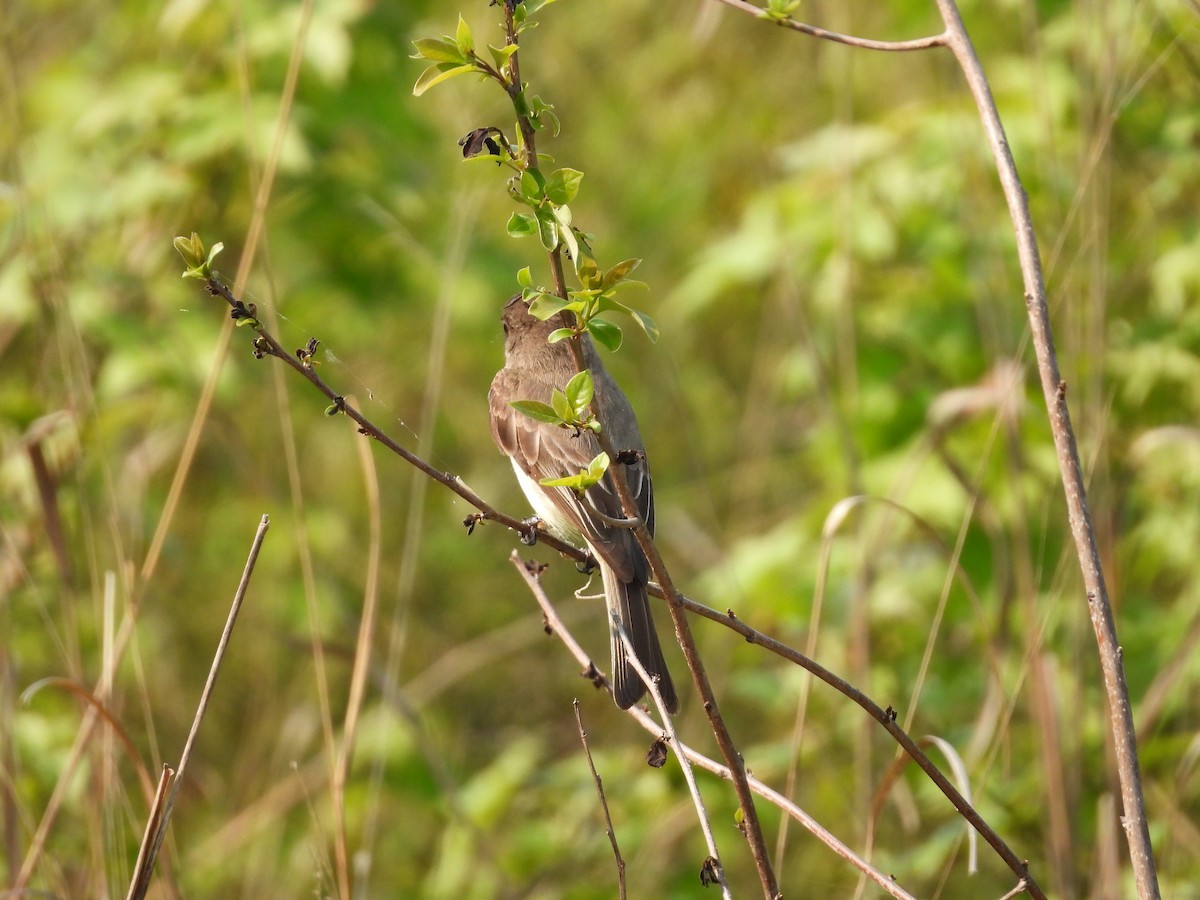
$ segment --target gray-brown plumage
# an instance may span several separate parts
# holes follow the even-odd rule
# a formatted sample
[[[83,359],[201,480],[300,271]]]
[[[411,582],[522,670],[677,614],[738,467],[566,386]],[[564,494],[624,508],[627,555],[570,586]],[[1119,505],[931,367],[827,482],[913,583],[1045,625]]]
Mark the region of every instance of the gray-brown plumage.
[[[589,505],[612,519],[625,518],[610,473],[586,491],[586,503],[569,488],[541,486],[539,480],[578,474],[601,451],[597,437],[587,430],[577,435],[568,429],[536,420],[508,406],[511,400],[534,400],[549,404],[554,387],[561,390],[577,371],[568,341],[547,344],[549,333],[568,324],[560,314],[544,322],[532,316],[518,294],[509,301],[503,312],[506,364],[493,380],[489,394],[492,436],[500,450],[509,456],[525,494],[546,527],[558,537],[577,546],[586,545],[599,564],[609,616],[616,611],[644,668],[659,679],[659,690],[670,712],[677,711],[678,701],[657,636],[646,593],[650,567],[631,530],[605,522]],[[621,464],[639,515],[652,534],[654,527],[653,490],[638,424],[628,400],[604,368],[589,337],[582,340],[583,354],[594,383],[594,399],[599,419],[615,451],[637,450],[637,462]],[[617,705],[624,710],[637,702],[647,689],[630,663],[616,630],[610,626],[613,692]]]

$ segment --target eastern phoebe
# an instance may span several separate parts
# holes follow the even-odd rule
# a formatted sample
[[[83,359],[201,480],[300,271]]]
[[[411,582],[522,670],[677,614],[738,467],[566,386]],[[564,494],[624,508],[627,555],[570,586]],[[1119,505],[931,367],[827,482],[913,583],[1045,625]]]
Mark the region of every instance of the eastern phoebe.
[[[547,343],[550,332],[571,324],[562,312],[543,322],[532,316],[519,294],[508,301],[503,312],[506,364],[494,378],[489,393],[491,431],[498,448],[510,457],[520,485],[543,524],[556,536],[579,547],[585,545],[600,567],[608,613],[617,613],[646,672],[659,678],[659,691],[669,711],[677,711],[678,699],[664,660],[647,599],[649,565],[631,529],[610,524],[597,514],[620,520],[625,517],[610,472],[586,491],[586,503],[571,488],[542,486],[538,481],[579,474],[601,450],[597,437],[587,429],[579,432],[537,420],[510,407],[510,401],[532,400],[550,404],[553,388],[562,389],[577,370],[568,342]],[[623,464],[626,480],[637,506],[637,513],[652,535],[654,528],[653,489],[636,416],[625,395],[606,371],[589,336],[582,337],[582,353],[593,380],[595,409],[615,452],[635,451],[636,461]],[[614,697],[619,708],[630,708],[647,689],[631,664],[615,627],[610,626],[611,672]]]

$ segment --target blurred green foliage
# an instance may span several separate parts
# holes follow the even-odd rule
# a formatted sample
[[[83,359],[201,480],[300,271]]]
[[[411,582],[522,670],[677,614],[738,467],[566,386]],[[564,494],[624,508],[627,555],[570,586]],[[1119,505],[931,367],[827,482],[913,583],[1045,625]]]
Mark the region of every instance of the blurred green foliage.
[[[796,646],[804,646],[826,557],[817,658],[964,755],[978,807],[1054,894],[1118,896],[1122,846],[1095,650],[1028,340],[1011,228],[973,108],[948,53],[874,54],[799,37],[711,3],[612,3],[558,2],[527,35],[521,72],[562,121],[538,148],[586,174],[571,208],[603,268],[639,256],[659,344],[632,329],[611,367],[638,409],[656,478],[659,543],[685,591]],[[322,645],[334,731],[343,718],[367,569],[369,513],[352,431],[307,384],[252,357],[246,329],[217,355],[226,308],[183,279],[171,238],[194,231],[227,246],[217,265],[231,277],[247,235],[302,14],[297,4],[14,2],[4,7],[0,209],[0,754],[6,886],[15,880],[84,713],[74,698],[47,686],[22,703],[20,692],[47,675],[95,686],[116,624],[138,603],[136,631],[108,701],[149,772],[177,758],[259,516],[273,522],[177,808],[165,874],[185,896],[332,896],[332,812],[312,643]],[[1195,11],[1182,4],[1006,2],[965,7],[1038,223],[1062,364],[1122,637],[1165,896],[1195,896],[1200,798],[1196,642],[1200,637],[1200,229],[1200,118]],[[704,850],[677,770],[644,767],[646,739],[580,678],[506,561],[515,537],[489,525],[464,533],[465,505],[375,448],[383,507],[381,620],[344,811],[360,896],[614,897],[615,869],[569,705],[579,695],[635,896],[695,897]],[[463,163],[455,141],[477,126],[512,127],[502,93],[460,77],[415,100],[411,39],[452,32],[460,10],[480,43],[499,44],[496,7],[341,1],[315,4],[257,258],[241,294],[288,347],[318,336],[320,373],[390,433],[516,516],[526,508],[486,429],[486,387],[502,360],[498,315],[523,265],[546,284],[544,254],[505,233],[513,207],[493,166]],[[805,677],[715,626],[695,626],[734,735],[756,775],[781,788],[796,761],[796,801],[855,848],[864,846],[871,799],[895,750],[844,698],[814,687],[801,745],[792,731]],[[148,807],[129,757],[98,730],[30,883],[61,896],[123,895]],[[922,777],[906,772],[874,826],[874,862],[920,896],[1000,896],[1013,880],[988,853],[968,876],[960,822]],[[804,5],[796,15],[833,29],[895,40],[938,31],[931,3]],[[795,827],[779,872],[789,896],[850,896],[855,873]],[[218,365],[215,398],[152,577],[142,571],[205,381]],[[571,627],[601,657],[606,629],[595,601],[570,599],[581,577],[546,550],[521,551],[552,563],[546,581]],[[702,782],[737,893],[757,891],[725,784]],[[710,751],[702,715],[684,690],[684,739]],[[822,537],[837,501],[859,494],[892,501],[860,503]],[[914,709],[922,658],[942,596],[946,603]],[[295,431],[298,493],[289,483],[286,429]],[[316,619],[305,601],[309,558]],[[762,811],[772,841],[780,816]]]

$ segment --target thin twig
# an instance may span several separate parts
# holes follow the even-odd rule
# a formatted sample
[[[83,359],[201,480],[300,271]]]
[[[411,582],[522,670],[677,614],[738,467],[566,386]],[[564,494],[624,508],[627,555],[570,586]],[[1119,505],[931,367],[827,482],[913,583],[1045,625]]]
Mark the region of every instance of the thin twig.
[[[164,823],[165,803],[168,791],[174,780],[175,772],[169,765],[164,764],[159,783],[151,804],[147,824],[134,869],[134,873],[127,896],[127,900],[143,900],[149,887],[153,866],[151,855],[151,846]]]
[[[580,704],[577,698],[572,701],[573,709],[578,728],[578,732],[584,751],[586,759],[594,781],[605,820],[606,833],[611,845],[617,870],[620,900],[626,900],[626,864],[621,854],[601,778],[596,768],[587,739],[587,734],[582,722]]]
[[[1035,879],[1028,874],[1026,862],[1019,857],[987,823],[908,734],[897,724],[897,712],[890,707],[884,708],[848,682],[805,655],[747,624],[730,611],[723,614],[680,594],[680,602],[684,609],[720,623],[743,636],[747,642],[762,647],[803,668],[856,703],[882,726],[946,796],[959,812],[993,848],[1015,874],[1025,879],[1031,896],[1044,900],[1045,896]],[[657,585],[650,585],[649,593],[661,597],[661,592]]]
[[[279,359],[305,378],[332,402],[333,411],[346,416],[355,422],[360,433],[372,438],[417,469],[455,493],[478,511],[478,515],[471,517],[465,524],[471,526],[478,521],[496,521],[523,536],[529,535],[531,530],[527,522],[501,512],[487,503],[458,476],[438,469],[421,457],[404,447],[367,418],[354,404],[338,393],[324,381],[310,362],[302,362],[297,355],[287,352],[279,340],[258,321],[255,326],[256,337],[255,344],[256,353]],[[208,292],[223,299],[235,310],[245,305],[227,286],[215,271],[206,282]],[[536,541],[583,562],[586,556],[582,551],[546,532],[537,531]]]
[[[260,551],[270,524],[269,516],[263,515],[257,530],[221,636],[215,653],[179,763],[174,781],[167,799],[148,859],[145,864],[148,879],[166,834],[171,814],[186,772],[187,767],[199,728],[204,716],[215,685],[215,681],[222,662]]]
[[[750,849],[767,900],[781,896],[764,835],[746,776],[744,760],[737,748],[725,722],[698,648],[669,573],[649,530],[638,516],[638,507],[619,465],[613,465],[608,470],[627,521],[633,523],[632,531],[666,600],[680,647],[722,756],[733,773],[732,782],[742,815],[742,829]],[[602,427],[596,438],[602,450],[612,459],[617,459],[621,449],[614,446],[600,416],[597,401],[593,397],[592,410]],[[577,369],[582,372],[587,368],[578,336],[569,341]]]
[[[1160,897],[1146,814],[1133,718],[1116,627],[1090,511],[1077,445],[1066,399],[1066,384],[1060,376],[1051,326],[1043,272],[1028,203],[987,79],[954,0],[935,0],[945,27],[943,34],[904,46],[836,36],[785,19],[778,23],[810,35],[870,49],[892,50],[945,46],[954,54],[977,106],[1014,227],[1027,309],[1037,364],[1067,503],[1069,524],[1081,570],[1090,617],[1096,637],[1110,713],[1110,725],[1122,794],[1124,826],[1139,896],[1146,900]],[[728,5],[761,16],[763,10],[741,0],[720,0]]]
[[[1022,879],[1009,891],[999,898],[999,900],[1010,900],[1013,898],[1018,896],[1026,891],[1027,887],[1026,881]]]
[[[862,49],[891,52],[919,51],[945,45],[947,40],[946,33],[904,41],[880,41],[838,33],[800,22],[790,18],[768,19],[780,27],[788,28],[809,36]],[[718,0],[726,5],[755,16],[766,19],[763,8],[742,0]]]
[[[696,811],[701,830],[709,852],[706,868],[709,877],[715,877],[721,888],[723,898],[731,900],[731,894],[720,857],[712,827],[691,766],[660,692],[658,680],[651,677],[638,657],[624,624],[615,612],[611,617],[610,627],[615,628],[624,647],[629,661],[647,688],[657,709],[668,741],[675,750]]]
[[[742,815],[742,827],[752,854],[765,897],[772,900],[780,895],[766,842],[745,775],[744,762],[726,726],[686,618],[674,599],[672,580],[645,524],[639,522],[637,508],[619,467],[613,466],[609,470],[625,519],[619,523],[623,527],[631,527],[639,546],[647,558],[654,577],[664,588],[677,639],[723,757],[734,774],[732,781]],[[511,78],[500,81],[514,103],[526,153],[526,168],[537,169],[536,134],[524,103],[517,103],[517,99],[524,87],[519,76],[519,50],[510,55]],[[558,242],[547,254],[555,293],[565,301],[569,299],[562,262],[562,243]],[[616,459],[618,449],[611,444],[594,397],[590,408],[603,427],[597,436],[601,448],[612,459]],[[509,45],[517,43],[514,16],[515,0],[504,0],[506,40]],[[568,341],[578,371],[586,370],[580,339],[577,334]]]

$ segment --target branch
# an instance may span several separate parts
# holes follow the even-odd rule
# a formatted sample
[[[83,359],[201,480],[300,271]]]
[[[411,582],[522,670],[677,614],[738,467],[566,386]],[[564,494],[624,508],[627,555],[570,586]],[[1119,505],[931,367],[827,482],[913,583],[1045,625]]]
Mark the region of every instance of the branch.
[[[582,746],[596,788],[603,813],[608,837],[612,848],[618,876],[619,900],[626,900],[626,865],[620,851],[601,778],[596,768],[587,739],[587,734],[582,721],[579,699],[574,699],[572,705]]]
[[[678,595],[680,605],[687,610],[724,625],[744,637],[747,642],[764,648],[804,669],[854,702],[875,719],[942,792],[963,817],[984,839],[1017,876],[1025,881],[1028,893],[1033,897],[1045,900],[1045,896],[1037,882],[1029,873],[1026,861],[1020,858],[991,827],[933,762],[914,739],[897,723],[897,711],[891,707],[884,708],[844,679],[798,651],[743,622],[731,610],[723,614],[683,595]],[[650,594],[663,596],[658,585],[650,585]]]
[[[945,32],[933,36],[903,41],[879,41],[830,31],[794,20],[790,16],[779,18],[767,14],[763,8],[742,0],[717,0],[731,7],[758,17],[766,19],[781,27],[788,28],[812,37],[864,49],[891,52],[902,52],[923,50],[946,45],[949,35]]]
[[[255,356],[269,356],[279,359],[307,380],[331,401],[330,414],[344,414],[357,424],[359,433],[372,438],[395,454],[456,494],[479,512],[463,522],[470,530],[478,521],[495,521],[520,534],[527,543],[539,542],[580,561],[586,560],[586,553],[546,532],[532,530],[527,521],[510,516],[494,508],[473,491],[459,476],[438,469],[421,457],[403,447],[324,381],[315,369],[312,357],[318,344],[317,339],[310,339],[308,346],[297,350],[295,354],[287,352],[277,338],[252,316],[255,311],[230,291],[217,272],[213,271],[206,278],[205,285],[208,292],[223,299],[232,307],[231,315],[236,319],[250,318],[257,336],[254,343]]]
[[[633,527],[634,536],[648,561],[655,579],[664,587],[676,635],[719,748],[732,775],[732,781],[742,816],[741,827],[749,845],[765,897],[771,900],[781,896],[745,770],[745,763],[726,726],[686,618],[679,603],[668,571],[645,524],[640,522]],[[535,168],[537,161],[535,128],[523,104],[515,103],[523,89],[519,74],[519,50],[510,55],[511,82],[505,85],[514,105],[525,146],[527,167]],[[626,519],[636,521],[639,513],[619,465],[609,469]],[[562,241],[547,252],[556,294],[565,301],[569,298],[562,266]],[[515,0],[504,0],[506,41],[509,45],[517,43],[514,19]],[[601,448],[615,461],[618,448],[612,446],[594,398],[591,409],[603,426],[598,436]],[[577,370],[581,372],[587,369],[582,353],[580,336],[576,334],[569,342]]]
[[[159,792],[165,789],[167,780],[172,782],[161,809],[156,802],[151,819],[156,828],[147,852],[144,846],[139,856],[141,867],[135,873],[129,897],[143,897],[164,839],[173,809],[186,772],[197,734],[213,692],[217,675],[223,660],[262,545],[269,527],[269,518],[264,514],[258,527],[222,633],[219,640],[188,736],[172,781],[169,769],[165,766]],[[146,834],[147,842],[152,837],[149,825]]]
[[[682,602],[683,595],[675,589],[668,570],[647,527],[640,522],[633,529],[634,536],[647,559],[670,612],[676,635],[722,756],[732,775],[731,780],[743,815],[742,826],[753,856],[766,898],[782,897],[771,864],[764,834],[755,808],[743,758],[727,728],[687,619]],[[637,506],[619,465],[609,469],[626,517],[636,518]],[[617,454],[603,428],[598,436],[602,448],[615,460]],[[582,359],[577,356],[577,363],[582,364]],[[579,349],[571,342],[577,354]]]
[[[1067,386],[1060,374],[1051,325],[1043,272],[1028,202],[983,68],[965,28],[955,0],[935,0],[946,30],[939,36],[907,42],[876,42],[828,32],[787,19],[773,19],[779,24],[810,35],[868,49],[885,50],[912,50],[945,45],[953,54],[966,78],[967,86],[977,106],[1014,227],[1032,339],[1068,509],[1069,526],[1076,549],[1109,704],[1110,724],[1121,789],[1124,826],[1139,896],[1146,900],[1160,897],[1155,864],[1146,815],[1134,725],[1118,636],[1090,511],[1078,449],[1066,399]],[[763,17],[765,11],[742,0],[719,0],[735,8]]]
[[[1069,524],[1082,574],[1090,618],[1095,633],[1110,712],[1110,724],[1121,788],[1124,826],[1139,896],[1145,900],[1160,896],[1146,816],[1134,726],[1116,627],[1091,517],[1077,445],[1066,400],[1066,384],[1060,376],[1040,258],[1028,203],[985,74],[953,0],[936,0],[946,28],[947,44],[963,71],[983,124],[1015,230],[1033,344],[1067,503]]]

